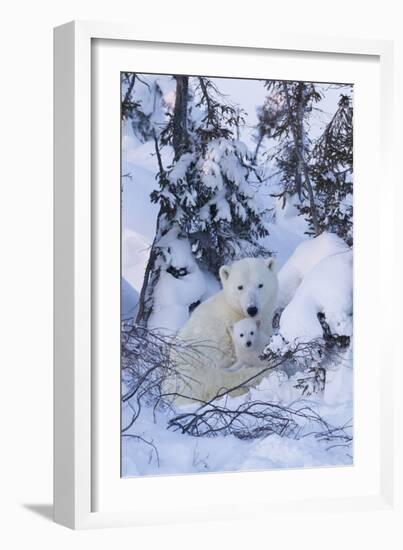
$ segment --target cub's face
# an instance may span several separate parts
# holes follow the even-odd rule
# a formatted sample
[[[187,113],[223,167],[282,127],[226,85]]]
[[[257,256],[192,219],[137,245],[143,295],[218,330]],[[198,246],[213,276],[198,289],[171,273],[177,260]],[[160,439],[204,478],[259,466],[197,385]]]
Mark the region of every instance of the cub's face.
[[[235,262],[230,266],[222,266],[219,273],[226,299],[229,305],[238,313],[251,318],[258,318],[268,303],[272,303],[276,296],[278,287],[277,272],[274,258],[263,259],[261,258],[246,258]]]
[[[239,321],[233,325],[230,329],[231,336],[235,345],[239,348],[244,348],[251,351],[255,349],[258,343],[258,337],[260,325],[260,321],[249,318],[246,318]]]

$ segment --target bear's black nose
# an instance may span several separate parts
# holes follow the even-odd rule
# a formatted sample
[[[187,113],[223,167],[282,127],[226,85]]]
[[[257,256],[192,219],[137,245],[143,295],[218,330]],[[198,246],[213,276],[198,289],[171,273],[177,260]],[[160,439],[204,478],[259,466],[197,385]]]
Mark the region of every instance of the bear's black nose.
[[[247,341],[246,345],[248,346],[246,347],[250,347],[252,343],[250,342],[252,341]]]
[[[257,314],[258,310],[257,307],[253,306],[251,306],[247,308],[247,313],[252,317],[253,317]]]

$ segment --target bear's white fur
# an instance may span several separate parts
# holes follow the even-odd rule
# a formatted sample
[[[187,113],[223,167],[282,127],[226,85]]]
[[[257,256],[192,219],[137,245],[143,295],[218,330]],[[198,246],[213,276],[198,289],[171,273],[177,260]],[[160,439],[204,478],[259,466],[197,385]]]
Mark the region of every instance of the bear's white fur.
[[[261,323],[259,319],[255,320],[249,317],[236,322],[230,329],[230,333],[234,347],[236,359],[236,363],[229,368],[230,371],[237,371],[243,367],[264,366],[259,357],[262,353],[267,341],[263,336],[260,330]]]
[[[179,333],[178,337],[190,346],[195,348],[195,353],[190,349],[175,358],[179,375],[175,380],[168,380],[165,385],[164,392],[182,394],[175,399],[176,403],[185,402],[189,403],[189,397],[195,400],[210,401],[219,391],[240,385],[254,375],[254,369],[258,373],[262,367],[244,367],[235,372],[228,369],[236,360],[233,343],[229,331],[231,326],[245,317],[250,317],[260,321],[260,331],[263,338],[267,343],[272,333],[272,321],[277,298],[278,288],[277,271],[274,258],[245,258],[234,262],[231,266],[225,265],[220,268],[219,274],[223,289],[197,307]],[[232,392],[231,396],[246,392],[244,387],[237,392]]]

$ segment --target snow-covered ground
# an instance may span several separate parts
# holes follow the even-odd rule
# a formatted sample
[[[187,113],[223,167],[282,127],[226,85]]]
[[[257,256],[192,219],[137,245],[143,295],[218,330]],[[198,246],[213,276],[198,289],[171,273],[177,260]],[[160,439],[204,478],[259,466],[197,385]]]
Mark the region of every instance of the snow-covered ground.
[[[262,186],[260,197],[275,213],[268,225],[269,234],[261,242],[276,255],[279,267],[280,294],[278,303],[281,313],[278,333],[273,339],[272,349],[281,352],[282,345],[319,338],[323,332],[316,313],[324,312],[332,333],[352,336],[352,251],[334,234],[323,234],[315,239],[307,238],[305,222],[290,201],[284,208],[271,194],[274,188]],[[309,425],[301,427],[305,437],[296,439],[271,435],[261,439],[241,440],[232,435],[213,437],[192,437],[167,428],[167,411],[154,411],[144,405],[139,417],[122,439],[122,475],[126,476],[325,466],[352,464],[351,448],[319,440]],[[150,194],[157,186],[156,175],[158,168],[152,142],[141,143],[133,134],[130,123],[123,124],[122,156],[122,317],[126,319],[135,313],[151,245],[154,239],[158,205],[150,202]],[[296,388],[301,372],[289,377],[283,372],[275,372],[268,376],[245,397],[228,398],[227,406],[236,407],[244,399],[268,401],[297,409],[306,404],[332,426],[345,426],[351,434],[353,403],[352,344],[339,355],[338,361],[328,365],[327,378],[324,392],[301,398],[301,391]],[[212,275],[203,272],[194,260],[187,263],[188,275],[180,281],[164,272],[156,289],[158,308],[150,318],[150,327],[177,331],[188,318],[188,304],[205,299],[219,290],[219,284]],[[241,86],[231,79],[216,79],[218,86],[235,103],[244,104],[248,113],[243,139],[247,145],[251,145],[251,128],[256,122],[255,107],[263,102],[265,92],[262,83],[254,80],[250,88],[243,80]],[[313,133],[317,133],[335,110],[338,94],[330,88],[324,104],[329,112],[313,113],[311,123]],[[173,234],[168,234],[170,253],[174,256],[192,257],[186,241],[178,241]],[[173,101],[171,77],[158,77],[167,103]],[[133,404],[128,401],[122,407],[122,426],[128,425],[133,415]],[[163,162],[168,163],[173,154],[167,147],[162,150]]]
[[[248,441],[241,440],[232,435],[221,437],[195,437],[168,430],[166,412],[159,412],[155,418],[151,409],[145,408],[133,427],[127,434],[136,434],[144,439],[124,437],[122,449],[122,472],[124,476],[244,470],[279,468],[310,467],[352,464],[351,448],[318,440],[314,433],[296,440],[274,434],[265,438]],[[339,242],[333,235],[323,235],[316,239],[303,242],[280,271],[280,280],[290,284],[291,276],[285,276],[290,272],[294,273],[293,289],[282,287],[283,292],[287,291],[287,305],[281,317],[279,335],[273,338],[274,347],[277,339],[285,337],[289,342],[307,335],[314,338],[322,334],[315,314],[320,311],[326,312],[330,327],[341,334],[351,334],[352,314],[352,301],[351,286],[352,278],[351,253],[347,250],[338,250]],[[352,432],[352,408],[353,386],[352,351],[350,347],[335,363],[328,365],[326,386],[323,394],[301,398],[301,391],[296,388],[301,372],[289,377],[283,372],[274,372],[264,379],[257,388],[251,389],[246,399],[251,401],[258,400],[286,406],[297,410],[306,405],[332,426],[345,426],[348,433]],[[123,426],[128,425],[133,415],[133,410],[129,402],[123,408]],[[320,431],[320,425],[302,422],[303,434]],[[246,397],[227,398],[226,407],[235,409]],[[187,407],[178,411],[185,412],[197,408]]]
[[[352,465],[351,449],[340,446],[334,446],[326,441],[320,442],[313,435],[298,439],[284,437],[274,434],[264,438],[245,441],[231,435],[212,437],[194,437],[167,430],[163,418],[157,417],[155,422],[150,408],[145,410],[132,432],[154,444],[155,448],[141,440],[123,437],[122,451],[122,476],[129,476],[168,474],[180,474],[204,472],[217,472],[267,469],[348,465]],[[343,397],[341,405],[332,399],[328,403],[326,399],[320,400],[306,400],[307,404],[335,425],[351,425],[351,401],[346,401]],[[280,403],[286,402],[296,392],[293,388],[294,379],[283,381],[279,375],[273,374],[264,381],[265,389],[259,388],[253,390],[261,400],[270,399]],[[350,392],[351,374],[347,371],[347,375],[343,372],[343,391]],[[130,407],[123,407],[123,423],[129,422],[131,417]]]

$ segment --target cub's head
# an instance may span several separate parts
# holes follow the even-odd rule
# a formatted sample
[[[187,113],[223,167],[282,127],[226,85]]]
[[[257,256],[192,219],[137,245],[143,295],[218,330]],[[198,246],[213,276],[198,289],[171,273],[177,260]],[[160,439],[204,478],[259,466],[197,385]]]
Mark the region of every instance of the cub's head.
[[[258,344],[259,340],[258,336],[260,327],[261,321],[257,319],[255,320],[249,317],[242,319],[231,326],[229,330],[233,341],[236,347],[244,348],[247,350],[254,350]]]
[[[269,303],[273,303],[275,301],[278,289],[278,285],[276,264],[274,258],[262,259],[264,258],[244,258],[244,259],[236,261],[231,266],[225,265],[220,268],[219,274],[223,287],[223,291],[229,306],[238,313],[251,318],[258,317]]]

